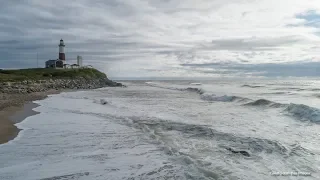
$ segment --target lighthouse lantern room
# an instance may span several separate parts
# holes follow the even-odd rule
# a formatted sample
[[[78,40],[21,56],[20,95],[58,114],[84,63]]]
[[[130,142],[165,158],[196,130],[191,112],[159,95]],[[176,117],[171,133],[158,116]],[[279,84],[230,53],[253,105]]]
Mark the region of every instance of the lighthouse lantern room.
[[[64,49],[65,45],[63,40],[61,38],[59,46],[59,60],[63,60],[65,63],[65,54]]]

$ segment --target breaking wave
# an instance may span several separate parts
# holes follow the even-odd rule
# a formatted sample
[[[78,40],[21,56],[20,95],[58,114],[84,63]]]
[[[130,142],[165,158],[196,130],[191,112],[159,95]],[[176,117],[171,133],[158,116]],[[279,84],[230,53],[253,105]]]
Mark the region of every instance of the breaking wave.
[[[244,104],[246,106],[257,106],[264,107],[281,108],[285,108],[284,111],[288,113],[288,115],[292,116],[301,121],[309,121],[315,123],[320,123],[320,110],[316,108],[301,104],[296,104],[290,103],[292,104],[286,104],[278,103],[264,99],[260,99],[255,101]]]
[[[183,89],[191,92],[195,92],[199,94],[204,94],[204,90],[200,88],[194,88],[188,87],[190,88]]]
[[[237,100],[242,100],[245,99],[240,97],[234,96],[226,96],[228,95],[221,96],[217,96],[214,94],[204,94],[199,97],[202,99],[208,101],[216,101],[227,102],[231,102]]]
[[[243,106],[261,107],[278,108],[284,108],[284,112],[288,112],[288,115],[292,116],[301,121],[309,121],[315,123],[319,123],[320,125],[320,109],[315,108],[307,106],[308,105],[298,104],[286,104],[274,102],[266,99],[262,99],[254,100],[248,98],[236,96],[232,96],[228,95],[218,96],[214,94],[207,94],[203,89],[199,88],[187,87],[189,88],[181,88],[161,86],[156,83],[151,82],[147,82],[148,85],[155,87],[173,90],[184,91],[195,92],[199,94],[201,99],[206,101],[219,102],[240,102],[244,103]],[[301,91],[306,89],[296,88],[286,88],[284,89],[286,89]],[[245,87],[249,87],[250,86],[254,88],[257,88],[261,86],[242,85]],[[277,90],[283,90],[284,88],[278,88]]]
[[[258,99],[258,100],[244,104],[246,106],[267,106],[277,108],[281,107],[285,107],[287,105],[285,104],[277,103],[269,100],[263,99]]]
[[[184,91],[195,92],[199,94],[203,94],[205,91],[203,89],[199,88],[188,87],[186,88],[181,88],[169,86],[165,86],[157,84],[158,83],[150,82],[144,82],[150,86],[159,88],[171,90]]]
[[[299,120],[306,121],[310,121],[316,123],[320,123],[320,110],[316,108],[310,107],[306,105],[300,104],[291,104],[293,103],[289,104],[285,110],[287,112],[291,115],[299,119]]]
[[[201,99],[208,101],[230,102],[235,102],[233,101],[241,102],[246,101],[244,102],[250,101],[252,101],[241,105],[246,106],[259,107],[280,108],[284,108],[285,113],[286,112],[290,114],[289,115],[294,117],[302,121],[309,121],[315,123],[319,123],[320,125],[320,109],[301,104],[292,104],[294,103],[289,104],[285,104],[279,103],[264,99],[260,99],[253,101],[247,98],[240,97],[236,96],[226,96],[228,95],[221,96],[217,96],[213,94],[212,95],[204,94],[202,96],[201,94]]]

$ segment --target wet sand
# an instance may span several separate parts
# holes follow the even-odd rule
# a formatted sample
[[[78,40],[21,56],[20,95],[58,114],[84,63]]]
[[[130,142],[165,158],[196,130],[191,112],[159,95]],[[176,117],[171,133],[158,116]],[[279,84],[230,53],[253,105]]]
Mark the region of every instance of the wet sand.
[[[32,103],[32,101],[39,100],[43,99],[47,97],[47,95],[59,93],[61,91],[55,90],[50,91],[25,94],[0,94],[0,144],[5,143],[15,138],[18,134],[20,130],[14,125],[20,122],[30,116],[37,114],[33,109],[39,105]]]
[[[33,109],[39,106],[39,105],[32,102],[27,102],[23,107],[13,113],[9,118],[9,120],[10,120],[14,123],[19,123],[21,122],[28,117],[31,116],[38,114],[39,112],[34,111]]]

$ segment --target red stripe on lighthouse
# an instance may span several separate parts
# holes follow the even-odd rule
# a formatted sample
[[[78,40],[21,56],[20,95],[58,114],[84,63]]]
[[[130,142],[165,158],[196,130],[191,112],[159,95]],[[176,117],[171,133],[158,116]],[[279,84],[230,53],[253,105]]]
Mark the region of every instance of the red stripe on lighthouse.
[[[59,59],[61,60],[65,60],[65,53],[59,53]]]

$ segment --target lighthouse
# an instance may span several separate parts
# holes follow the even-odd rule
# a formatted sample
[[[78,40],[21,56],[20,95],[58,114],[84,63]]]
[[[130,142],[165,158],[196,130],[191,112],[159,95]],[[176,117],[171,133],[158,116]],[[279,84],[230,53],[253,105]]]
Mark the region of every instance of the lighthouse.
[[[64,49],[65,45],[63,40],[61,38],[59,46],[59,60],[65,61],[65,54]]]

